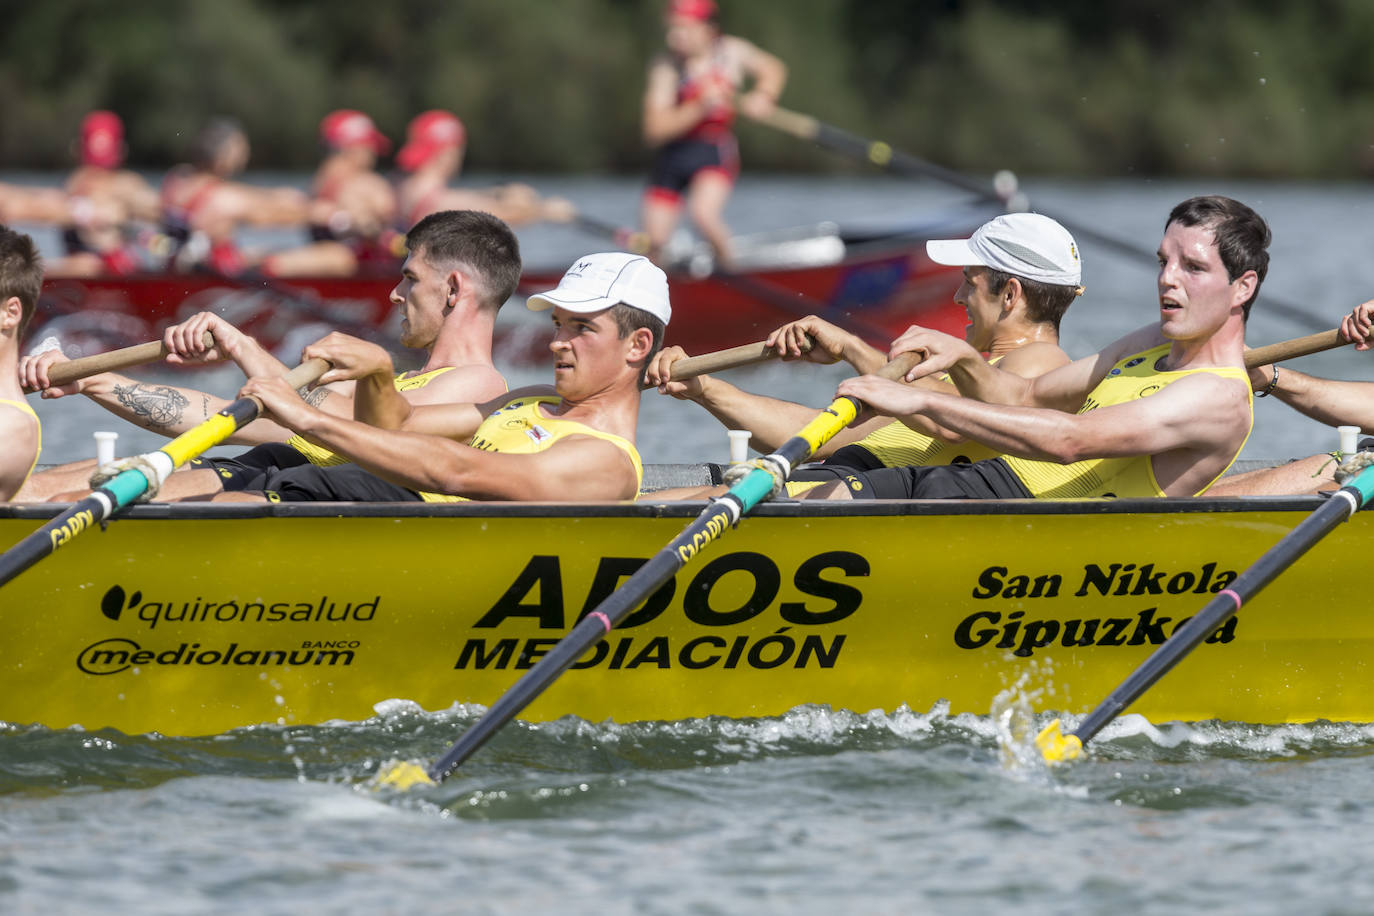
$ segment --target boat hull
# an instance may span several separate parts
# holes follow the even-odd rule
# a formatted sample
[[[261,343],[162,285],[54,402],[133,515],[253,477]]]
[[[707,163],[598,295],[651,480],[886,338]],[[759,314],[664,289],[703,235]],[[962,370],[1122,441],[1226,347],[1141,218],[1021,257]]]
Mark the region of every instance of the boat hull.
[[[382,700],[409,699],[428,709],[493,702],[586,611],[684,525],[700,506],[642,503],[610,506],[148,506],[81,536],[3,588],[0,718],[13,723],[114,728],[130,733],[208,734],[258,723],[311,723],[368,718]],[[804,703],[861,711],[947,704],[952,712],[988,713],[995,698],[1024,693],[1038,710],[1085,712],[1102,699],[1176,627],[1311,511],[1315,500],[779,504],[766,505],[708,549],[524,712],[533,721],[569,715],[621,721],[776,715]],[[1131,708],[1155,720],[1374,721],[1369,662],[1374,626],[1365,609],[1360,576],[1374,517],[1365,511],[1319,545]],[[53,513],[44,506],[0,509],[0,545],[13,544]]]

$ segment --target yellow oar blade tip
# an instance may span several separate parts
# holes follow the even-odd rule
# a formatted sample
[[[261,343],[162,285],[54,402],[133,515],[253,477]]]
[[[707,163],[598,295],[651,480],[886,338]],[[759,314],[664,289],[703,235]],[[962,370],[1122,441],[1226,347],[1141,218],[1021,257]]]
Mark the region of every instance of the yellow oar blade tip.
[[[1079,758],[1082,753],[1082,743],[1076,735],[1070,734],[1066,736],[1062,732],[1060,720],[1055,719],[1040,732],[1035,742],[1044,760],[1048,763],[1055,764],[1067,762]]]
[[[413,762],[394,760],[382,765],[371,782],[375,788],[386,788],[398,791],[407,791],[418,786],[430,786],[436,784],[423,767]]]

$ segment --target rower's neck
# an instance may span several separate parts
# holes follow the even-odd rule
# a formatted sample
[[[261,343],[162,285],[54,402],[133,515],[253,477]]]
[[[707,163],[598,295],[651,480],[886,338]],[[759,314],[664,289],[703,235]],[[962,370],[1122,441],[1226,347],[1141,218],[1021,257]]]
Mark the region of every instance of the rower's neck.
[[[1224,326],[1209,337],[1192,340],[1173,340],[1167,359],[1167,368],[1172,371],[1201,367],[1226,366],[1244,367],[1244,326],[1238,320]]]
[[[487,310],[461,306],[447,317],[430,351],[428,359],[422,371],[426,372],[450,366],[493,365],[492,344],[495,327],[495,314]]]
[[[986,351],[990,357],[1003,356],[1013,351],[1032,343],[1045,343],[1059,345],[1059,332],[1051,325],[1044,323],[1020,323],[1016,325],[1005,327],[1000,326],[995,330],[993,339]]]

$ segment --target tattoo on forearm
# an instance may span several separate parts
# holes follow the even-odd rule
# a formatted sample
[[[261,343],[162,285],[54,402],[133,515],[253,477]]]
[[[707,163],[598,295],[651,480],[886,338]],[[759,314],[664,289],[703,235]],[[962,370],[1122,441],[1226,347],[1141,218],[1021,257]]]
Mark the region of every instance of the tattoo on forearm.
[[[147,426],[160,428],[173,426],[181,422],[189,400],[176,389],[166,386],[145,386],[140,383],[129,386],[115,385],[114,393],[120,404],[137,416],[145,419]]]
[[[202,404],[203,418],[208,419],[211,415],[210,400],[208,395],[202,394]]]
[[[321,388],[317,388],[305,394],[304,397],[306,403],[318,409],[321,405],[332,393],[329,389]]]

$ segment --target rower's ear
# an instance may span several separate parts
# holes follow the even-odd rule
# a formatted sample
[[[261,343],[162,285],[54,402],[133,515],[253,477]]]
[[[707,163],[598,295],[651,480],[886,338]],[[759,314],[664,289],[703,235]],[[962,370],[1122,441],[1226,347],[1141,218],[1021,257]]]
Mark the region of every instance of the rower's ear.
[[[447,283],[447,291],[444,308],[445,316],[454,309],[463,290],[466,279],[457,269],[450,271],[446,279]]]
[[[14,333],[19,327],[23,317],[23,308],[20,299],[16,296],[10,296],[0,304],[0,332]]]
[[[1250,300],[1253,296],[1259,281],[1256,271],[1248,270],[1239,277],[1232,283],[1233,291],[1233,305],[1240,305]]]

